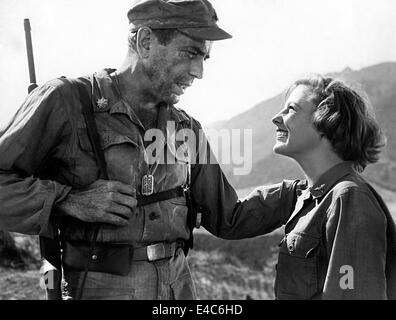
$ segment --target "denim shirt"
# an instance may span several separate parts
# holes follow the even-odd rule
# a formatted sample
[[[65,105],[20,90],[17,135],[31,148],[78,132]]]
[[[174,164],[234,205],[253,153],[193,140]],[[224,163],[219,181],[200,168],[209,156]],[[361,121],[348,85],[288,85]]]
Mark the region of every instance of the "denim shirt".
[[[85,187],[100,177],[88,136],[77,89],[57,78],[34,90],[26,99],[0,138],[0,229],[43,236],[52,238],[57,234],[52,222],[57,203],[63,200],[71,190]],[[217,162],[209,164],[198,163],[190,165],[193,155],[187,151],[178,155],[175,163],[158,164],[152,171],[154,178],[154,192],[165,191],[187,183],[189,171],[191,171],[191,188],[194,204],[202,214],[202,225],[209,231],[218,236],[231,239],[251,237],[271,231],[284,223],[295,201],[295,181],[287,181],[260,189],[248,199],[239,202],[236,192],[229,184]],[[140,195],[142,177],[148,172],[144,137],[146,130],[131,106],[118,95],[109,69],[95,75],[99,87],[93,99],[107,98],[107,104],[96,104],[94,112],[110,179],[120,181],[133,186]],[[119,228],[103,224],[98,237],[99,242],[125,243],[140,246],[150,243],[188,239],[191,231],[187,223],[187,213],[186,198],[179,197],[147,205],[134,210],[128,226]],[[168,120],[174,122],[177,130],[181,128],[191,128],[200,137],[201,124],[181,110],[169,105],[161,116],[160,129]],[[66,217],[62,222],[62,234],[69,240],[88,240],[93,230],[92,224]],[[204,136],[197,142],[197,157],[211,157],[211,151]],[[89,91],[89,80],[83,77],[82,82]],[[174,146],[165,148],[173,150],[178,149],[180,143]]]
[[[305,189],[299,196],[295,208],[285,226],[285,235],[280,244],[280,248],[275,286],[276,299],[387,299],[387,294],[387,276],[391,275],[387,264],[390,259],[395,260],[395,248],[394,239],[390,240],[389,227],[394,228],[394,223],[378,195],[359,174],[354,171],[350,162],[344,162],[335,166],[322,175],[314,186]],[[395,286],[395,282],[391,284],[388,278],[388,285]]]

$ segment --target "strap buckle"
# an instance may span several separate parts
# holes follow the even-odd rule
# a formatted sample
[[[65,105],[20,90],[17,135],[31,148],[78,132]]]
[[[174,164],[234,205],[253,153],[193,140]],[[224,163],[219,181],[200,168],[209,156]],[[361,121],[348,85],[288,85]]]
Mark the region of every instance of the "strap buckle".
[[[148,261],[154,261],[166,258],[166,254],[165,245],[164,243],[159,243],[151,245],[150,245],[146,247],[147,253]]]

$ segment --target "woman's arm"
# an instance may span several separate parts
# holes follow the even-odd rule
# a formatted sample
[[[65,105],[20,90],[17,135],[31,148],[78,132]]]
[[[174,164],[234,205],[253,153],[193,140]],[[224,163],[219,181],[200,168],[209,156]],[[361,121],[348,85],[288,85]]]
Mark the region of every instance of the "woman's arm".
[[[299,180],[283,182],[258,188],[243,200],[239,200],[235,190],[229,183],[215,157],[205,136],[201,130],[202,128],[197,121],[192,120],[192,127],[199,140],[196,145],[197,149],[196,164],[192,166],[191,183],[191,189],[195,207],[202,215],[202,225],[210,232],[219,237],[227,239],[239,239],[259,236],[270,232],[285,224],[293,210],[297,197],[295,191]]]

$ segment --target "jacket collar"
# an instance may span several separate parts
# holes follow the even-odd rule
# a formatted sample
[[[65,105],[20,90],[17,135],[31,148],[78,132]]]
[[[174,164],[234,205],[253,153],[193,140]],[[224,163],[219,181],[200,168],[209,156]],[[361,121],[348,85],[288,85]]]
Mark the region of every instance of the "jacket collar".
[[[353,163],[349,161],[345,161],[341,163],[334,166],[324,173],[313,186],[308,189],[310,193],[314,199],[320,198],[327,194],[330,189],[341,179],[347,175],[354,172],[352,165]]]
[[[320,177],[315,185],[309,188],[308,187],[301,191],[297,189],[297,193],[298,199],[296,205],[293,212],[286,223],[286,227],[290,224],[293,219],[298,215],[304,204],[304,202],[312,197],[314,200],[319,199],[326,195],[335,184],[341,179],[347,175],[353,172],[352,162],[343,162],[334,166],[327,171]],[[305,181],[306,186],[309,184]]]

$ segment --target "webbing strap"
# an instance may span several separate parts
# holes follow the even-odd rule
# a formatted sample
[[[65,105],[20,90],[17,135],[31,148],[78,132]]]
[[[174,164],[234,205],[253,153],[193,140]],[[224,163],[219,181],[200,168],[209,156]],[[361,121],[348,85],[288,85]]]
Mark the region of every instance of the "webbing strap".
[[[176,188],[161,192],[155,193],[149,196],[141,196],[137,197],[137,206],[139,207],[144,206],[149,204],[166,200],[179,197],[185,196],[185,192],[188,190],[183,186],[178,186]]]
[[[102,176],[105,180],[109,180],[108,177],[107,168],[105,160],[103,151],[100,146],[100,141],[95,120],[94,119],[93,104],[94,80],[94,76],[92,76],[91,83],[91,87],[92,93],[90,98],[85,88],[81,82],[76,82],[83,108],[83,113],[87,128],[88,136],[92,145],[96,160],[100,170]]]

